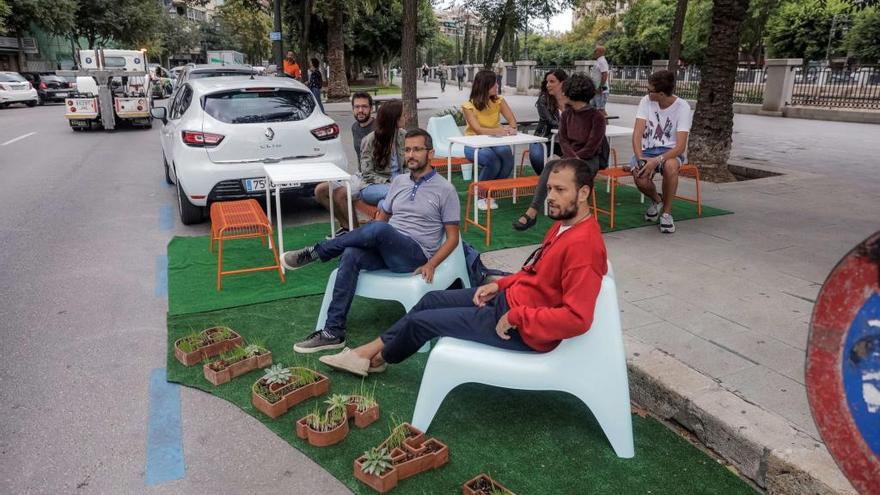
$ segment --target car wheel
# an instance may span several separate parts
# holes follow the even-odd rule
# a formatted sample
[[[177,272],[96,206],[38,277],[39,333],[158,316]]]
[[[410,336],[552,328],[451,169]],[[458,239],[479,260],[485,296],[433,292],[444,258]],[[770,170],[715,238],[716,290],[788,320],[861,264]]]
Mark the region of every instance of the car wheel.
[[[203,217],[203,208],[193,205],[185,195],[179,182],[177,183],[179,214],[181,223],[185,225],[192,225],[200,223]]]
[[[163,159],[165,175],[165,180],[167,184],[171,185],[175,184],[174,183],[171,178],[169,165],[163,153]]]
[[[37,105],[38,101],[39,100],[34,100],[26,102],[26,105],[29,107],[33,107]]]

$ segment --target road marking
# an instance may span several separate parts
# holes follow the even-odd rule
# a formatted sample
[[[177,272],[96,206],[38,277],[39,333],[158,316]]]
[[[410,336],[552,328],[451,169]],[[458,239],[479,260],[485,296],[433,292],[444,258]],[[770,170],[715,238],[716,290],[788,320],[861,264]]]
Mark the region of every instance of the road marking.
[[[165,297],[167,294],[168,276],[167,278],[168,262],[167,255],[156,256],[155,267],[155,297]]]
[[[148,429],[147,434],[147,449],[145,479],[146,485],[151,486],[157,485],[167,481],[182,479],[185,474],[185,467],[182,448],[182,435],[180,397],[179,385],[166,382],[166,368],[152,369],[150,376]]]
[[[4,146],[8,145],[36,134],[36,131],[35,131],[20,136],[7,141],[1,144],[0,145],[0,146]]]
[[[169,231],[173,228],[174,224],[174,206],[166,204],[160,208],[159,217],[159,231]]]

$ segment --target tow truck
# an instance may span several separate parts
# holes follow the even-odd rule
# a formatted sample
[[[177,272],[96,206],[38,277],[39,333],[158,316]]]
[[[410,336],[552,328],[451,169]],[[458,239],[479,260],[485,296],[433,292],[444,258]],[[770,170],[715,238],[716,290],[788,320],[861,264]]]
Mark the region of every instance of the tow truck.
[[[102,126],[105,130],[113,130],[124,122],[137,127],[149,128],[153,125],[149,113],[152,103],[149,73],[144,52],[133,50],[115,50],[99,48],[95,50],[81,50],[76,54],[80,70],[58,70],[56,75],[77,77],[77,92],[65,99],[66,117],[73,130],[89,129]]]

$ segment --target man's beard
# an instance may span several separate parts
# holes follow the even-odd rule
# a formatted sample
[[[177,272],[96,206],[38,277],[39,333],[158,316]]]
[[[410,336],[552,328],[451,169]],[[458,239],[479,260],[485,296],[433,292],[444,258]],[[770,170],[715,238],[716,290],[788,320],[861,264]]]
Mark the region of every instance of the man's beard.
[[[559,212],[553,215],[552,210],[548,211],[548,217],[554,220],[568,220],[576,217],[578,213],[577,203],[573,202],[566,207],[559,207]]]
[[[416,159],[412,159],[407,161],[407,167],[411,173],[418,173],[422,172],[426,168],[428,164],[428,160],[426,159],[422,162]],[[413,168],[412,164],[417,164],[417,168]]]
[[[365,115],[360,113],[356,113],[355,116],[356,121],[361,124],[368,122],[370,119],[370,113],[365,114]]]

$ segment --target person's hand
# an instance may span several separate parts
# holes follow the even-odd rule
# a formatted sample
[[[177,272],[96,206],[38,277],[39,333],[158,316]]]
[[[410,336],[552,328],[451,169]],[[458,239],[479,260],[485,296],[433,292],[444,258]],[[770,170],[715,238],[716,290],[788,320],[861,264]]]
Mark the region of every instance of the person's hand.
[[[497,284],[493,282],[479,287],[475,292],[473,300],[476,307],[484,307],[487,302],[492,300],[497,295],[499,288]]]
[[[435,270],[435,267],[429,263],[427,263],[419,267],[414,271],[414,274],[420,274],[427,283],[432,283]]]
[[[646,163],[644,167],[642,167],[636,175],[637,177],[641,177],[645,176],[649,177],[653,177],[653,173],[655,169],[659,166],[660,160],[656,158],[649,158]]]
[[[501,339],[506,340],[510,339],[509,331],[514,327],[509,323],[508,316],[509,312],[506,312],[499,320],[496,325],[496,333]]]
[[[517,133],[517,129],[508,125],[504,127],[506,131],[506,135],[516,135]]]

